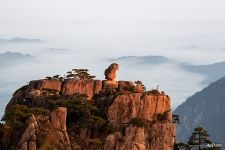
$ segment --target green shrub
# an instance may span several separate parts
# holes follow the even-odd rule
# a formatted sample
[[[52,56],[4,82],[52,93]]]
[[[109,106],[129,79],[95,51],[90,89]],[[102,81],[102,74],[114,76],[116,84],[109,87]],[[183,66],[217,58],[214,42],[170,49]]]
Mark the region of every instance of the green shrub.
[[[97,107],[95,103],[87,100],[87,95],[85,94],[81,94],[77,93],[73,95],[73,96],[66,99],[60,99],[52,100],[51,102],[55,104],[58,107],[66,107],[68,111],[67,116],[67,122],[71,123],[75,122],[77,126],[81,127],[85,127],[89,128],[94,127],[100,128],[104,126],[106,124],[106,120],[102,117],[102,115]],[[70,125],[71,129],[73,128]]]
[[[160,94],[160,93],[157,89],[153,89],[149,91],[149,94]]]
[[[134,118],[130,120],[129,125],[134,125],[138,127],[144,127],[145,125],[145,124],[141,118],[136,118],[138,117]]]
[[[108,124],[103,128],[103,131],[107,133],[108,134],[115,133],[116,131],[116,130],[112,125]]]
[[[156,115],[157,121],[164,121],[168,119],[170,110],[166,111],[162,113],[159,113]]]
[[[12,108],[4,114],[3,119],[2,117],[2,121],[5,121],[6,123],[7,124],[14,127],[23,127],[24,125],[24,123],[28,117],[29,117],[33,114],[34,115],[42,114],[46,114],[47,112],[48,111],[43,108],[37,107],[29,108],[25,105],[15,104],[17,105],[12,106]]]

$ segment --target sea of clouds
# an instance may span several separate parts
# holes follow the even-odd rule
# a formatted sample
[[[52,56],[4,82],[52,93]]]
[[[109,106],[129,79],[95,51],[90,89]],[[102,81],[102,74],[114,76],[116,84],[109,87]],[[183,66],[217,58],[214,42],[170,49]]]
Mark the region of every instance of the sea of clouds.
[[[62,75],[71,69],[76,68],[87,68],[99,79],[104,79],[104,71],[106,67],[112,63],[111,59],[123,56],[163,56],[171,60],[170,62],[161,64],[142,64],[136,65],[131,62],[120,62],[120,68],[117,79],[120,80],[142,80],[148,89],[156,88],[159,84],[159,89],[171,96],[173,109],[187,99],[187,98],[207,85],[200,84],[206,77],[203,75],[186,71],[176,64],[182,63],[199,64],[208,64],[223,61],[225,61],[225,35],[224,1],[213,1],[205,0],[182,2],[178,0],[166,1],[160,0],[156,2],[131,0],[118,1],[120,0],[106,1],[101,0],[93,1],[86,0],[82,1],[53,1],[49,0],[45,1],[23,0],[17,2],[9,0],[10,1],[0,1],[0,39],[6,39],[0,42],[0,53],[11,52],[19,52],[23,54],[30,54],[32,58],[24,62],[18,62],[15,60],[12,64],[1,66],[0,71],[0,98],[1,102],[0,109],[0,116],[3,114],[5,105],[7,104],[14,91],[31,80],[44,78],[47,76],[58,74]],[[28,40],[21,42],[3,42],[18,37],[20,37]],[[40,39],[38,42],[32,42],[28,39]]]

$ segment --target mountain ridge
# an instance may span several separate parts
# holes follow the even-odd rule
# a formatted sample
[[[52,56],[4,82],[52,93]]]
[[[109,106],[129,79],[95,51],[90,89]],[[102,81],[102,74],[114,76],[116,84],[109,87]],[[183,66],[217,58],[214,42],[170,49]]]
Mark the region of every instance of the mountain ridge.
[[[216,142],[220,143],[225,144],[224,142],[225,136],[224,138],[225,132],[224,128],[225,124],[224,119],[223,121],[225,110],[224,111],[225,104],[225,100],[224,102],[225,95],[224,91],[225,87],[225,76],[217,81],[212,83],[208,86],[203,89],[190,97],[182,104],[175,109],[174,113],[180,116],[180,120],[181,124],[177,126],[177,136],[179,140],[183,141],[187,140],[190,136],[191,131],[195,128],[199,126],[201,126],[205,128],[211,136],[210,137]]]

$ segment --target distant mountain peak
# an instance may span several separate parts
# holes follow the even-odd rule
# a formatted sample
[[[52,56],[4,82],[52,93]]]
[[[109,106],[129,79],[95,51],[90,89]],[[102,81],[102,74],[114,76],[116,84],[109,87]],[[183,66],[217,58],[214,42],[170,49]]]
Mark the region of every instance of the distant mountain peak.
[[[177,127],[177,134],[178,140],[184,141],[185,140],[187,141],[189,137],[192,130],[197,127],[200,126],[204,127],[209,133],[211,138],[212,139],[216,142],[225,144],[224,142],[225,136],[225,128],[224,130],[225,123],[224,119],[225,109],[225,91],[225,76],[217,81],[212,83],[207,87],[188,98],[184,103],[177,107],[174,113],[180,116],[180,120],[181,124]]]
[[[166,57],[158,55],[148,55],[146,56],[122,56],[115,59],[110,59],[113,61],[118,61],[120,62],[125,61],[129,61],[140,64],[140,63],[147,64],[156,64],[167,63],[171,61]]]
[[[21,43],[39,43],[43,41],[40,39],[35,39],[23,38],[19,37],[15,37],[11,39],[0,39],[0,43],[2,44],[6,44]]]

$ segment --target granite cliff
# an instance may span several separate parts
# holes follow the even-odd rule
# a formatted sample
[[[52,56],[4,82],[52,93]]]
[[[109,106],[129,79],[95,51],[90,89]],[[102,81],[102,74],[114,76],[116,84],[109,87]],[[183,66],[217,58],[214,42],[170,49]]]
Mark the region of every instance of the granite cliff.
[[[67,79],[63,80],[49,79],[35,80],[17,90],[13,95],[5,110],[5,114],[3,118],[5,123],[1,125],[0,138],[1,149],[8,149],[31,150],[41,149],[64,150],[100,150],[98,149],[108,150],[172,150],[176,141],[175,125],[173,123],[170,102],[170,97],[163,92],[157,90],[145,91],[143,85],[138,82],[134,83],[130,81],[116,81],[116,73],[119,68],[119,64],[112,64],[105,71],[106,80],[100,80],[88,79],[84,80],[78,79]]]

